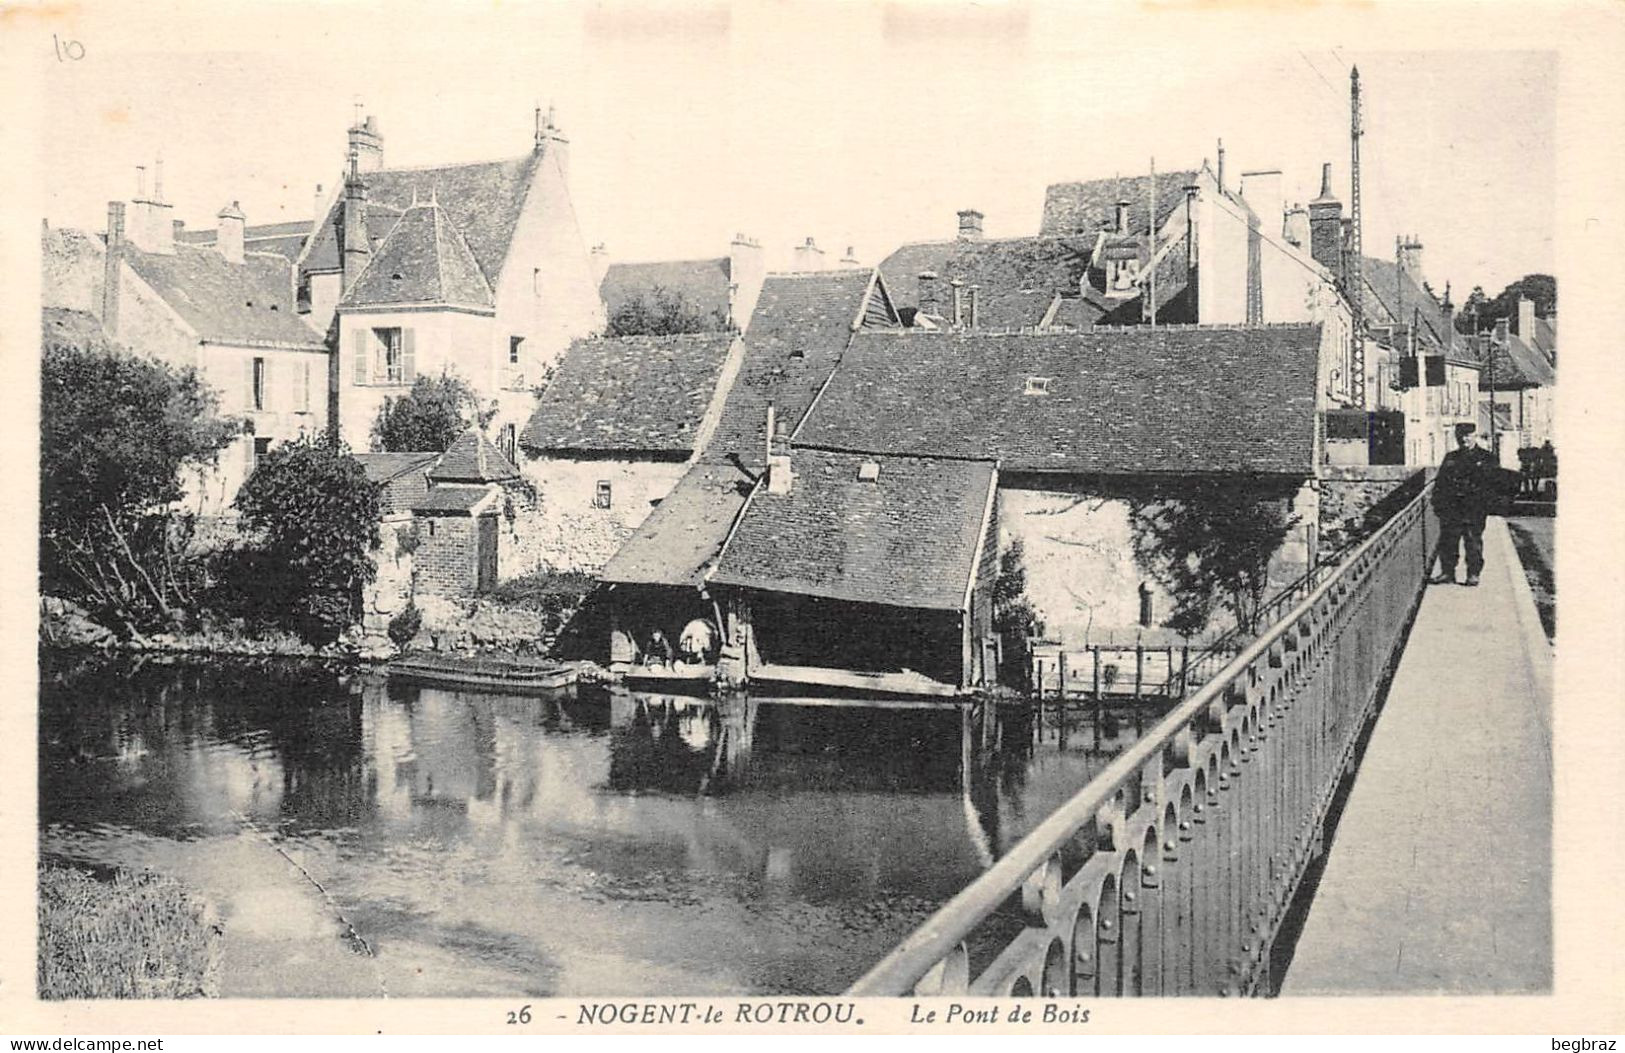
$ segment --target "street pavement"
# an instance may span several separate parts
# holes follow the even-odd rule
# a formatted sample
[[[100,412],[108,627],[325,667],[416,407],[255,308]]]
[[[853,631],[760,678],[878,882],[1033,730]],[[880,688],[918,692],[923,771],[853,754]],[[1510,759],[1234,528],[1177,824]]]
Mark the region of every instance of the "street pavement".
[[[1552,982],[1551,881],[1552,763],[1551,730],[1551,650],[1503,519],[1491,518],[1485,534],[1486,564],[1481,586],[1429,585],[1354,783],[1280,994],[1293,995],[1455,994],[1532,993],[1550,991]]]

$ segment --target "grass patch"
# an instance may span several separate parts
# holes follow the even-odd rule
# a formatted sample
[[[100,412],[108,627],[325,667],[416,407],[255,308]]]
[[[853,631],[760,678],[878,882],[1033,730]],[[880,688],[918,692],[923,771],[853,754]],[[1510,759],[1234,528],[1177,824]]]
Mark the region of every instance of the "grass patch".
[[[1531,589],[1543,628],[1549,640],[1555,640],[1556,605],[1555,600],[1555,578],[1550,559],[1550,526],[1545,526],[1546,537],[1544,545],[1530,526],[1509,520],[1508,525],[1514,546]]]
[[[217,996],[222,933],[206,901],[175,880],[153,874],[117,871],[110,880],[102,880],[77,869],[46,864],[38,870],[39,941],[37,971],[38,996],[43,999],[116,998],[188,998]]]

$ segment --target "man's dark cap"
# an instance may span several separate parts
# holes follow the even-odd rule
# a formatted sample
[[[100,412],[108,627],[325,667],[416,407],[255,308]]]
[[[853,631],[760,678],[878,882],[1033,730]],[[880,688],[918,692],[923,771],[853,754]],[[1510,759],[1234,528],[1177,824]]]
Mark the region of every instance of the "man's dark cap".
[[[1455,432],[1458,436],[1472,434],[1476,432],[1476,425],[1472,423],[1464,422],[1456,424],[1454,428]]]

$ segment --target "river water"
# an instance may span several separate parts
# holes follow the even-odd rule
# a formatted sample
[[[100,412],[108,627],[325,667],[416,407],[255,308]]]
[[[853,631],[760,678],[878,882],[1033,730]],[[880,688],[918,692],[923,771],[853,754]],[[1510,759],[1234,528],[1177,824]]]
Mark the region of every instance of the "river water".
[[[98,868],[151,868],[199,887],[218,908],[227,935],[223,995],[549,996],[838,993],[1132,741],[1132,728],[1109,729],[1097,750],[1092,733],[1073,731],[1066,748],[1011,720],[993,749],[975,749],[955,703],[911,710],[731,697],[726,702],[585,688],[543,698],[432,689],[281,661],[138,662],[49,658],[42,672],[39,731],[40,847],[45,859]]]

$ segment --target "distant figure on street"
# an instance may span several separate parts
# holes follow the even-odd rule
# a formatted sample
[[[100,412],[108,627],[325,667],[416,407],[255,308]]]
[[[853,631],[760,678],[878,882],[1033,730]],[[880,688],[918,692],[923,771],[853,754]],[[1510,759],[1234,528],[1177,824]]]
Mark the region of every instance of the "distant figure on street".
[[[1431,582],[1438,584],[1454,584],[1459,545],[1466,550],[1466,586],[1478,586],[1483,565],[1482,533],[1498,480],[1497,466],[1492,455],[1475,443],[1475,424],[1461,423],[1455,426],[1457,449],[1448,452],[1442,460],[1435,481],[1433,504],[1441,529],[1438,551],[1439,573]]]
[[[690,621],[682,631],[679,641],[679,652],[684,662],[705,664],[715,657],[717,642],[717,632],[709,620],[701,618],[697,618]]]
[[[657,629],[651,633],[644,655],[644,665],[669,665],[673,657],[673,649],[661,630]]]

